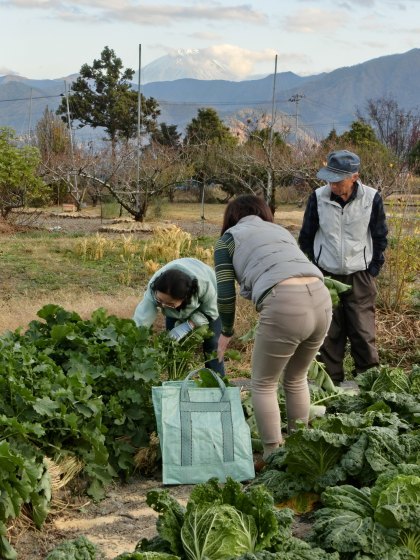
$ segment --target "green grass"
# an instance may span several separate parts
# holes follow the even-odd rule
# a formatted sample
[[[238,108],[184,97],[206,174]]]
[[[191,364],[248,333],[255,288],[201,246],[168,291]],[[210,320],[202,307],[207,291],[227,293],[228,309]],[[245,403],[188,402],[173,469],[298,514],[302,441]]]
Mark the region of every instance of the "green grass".
[[[71,290],[76,287],[101,293],[116,293],[121,285],[120,276],[124,269],[124,265],[118,252],[106,254],[102,260],[90,260],[84,259],[77,253],[77,246],[82,236],[41,234],[37,233],[22,233],[1,241],[1,261],[2,275],[8,285],[7,292],[15,294],[42,293],[67,288]],[[132,279],[128,286],[138,287],[140,283],[144,283],[146,276],[142,262],[137,258],[133,263]]]
[[[98,207],[100,215],[103,219],[112,219],[117,218],[121,216],[128,216],[128,212],[123,209],[121,212],[121,205],[116,202],[107,202]]]
[[[21,327],[25,328],[44,304],[53,303],[80,314],[83,318],[88,318],[95,309],[103,306],[109,313],[128,318],[132,317],[135,307],[141,298],[151,274],[142,261],[144,243],[152,238],[142,240],[131,236],[80,234],[34,230],[12,234],[4,234],[0,236],[0,279],[2,290],[0,301],[0,333]],[[101,239],[105,241],[104,254],[102,258],[95,260],[89,255],[95,254],[96,242],[100,249]],[[214,240],[208,237],[198,241],[199,245],[205,248],[213,247]],[[83,243],[87,243],[91,252],[83,252]],[[156,254],[154,261],[164,263]]]
[[[4,287],[9,297],[21,294],[27,295],[40,293],[44,294],[56,290],[88,290],[96,293],[117,294],[123,286],[138,290],[148,282],[148,275],[141,258],[144,241],[135,240],[136,252],[123,261],[123,237],[112,237],[113,245],[105,247],[103,258],[95,260],[80,253],[80,245],[84,239],[89,239],[95,244],[95,236],[78,234],[50,233],[35,231],[0,237],[0,253],[1,275]],[[197,240],[198,245],[204,248],[213,248],[214,238],[204,237]]]

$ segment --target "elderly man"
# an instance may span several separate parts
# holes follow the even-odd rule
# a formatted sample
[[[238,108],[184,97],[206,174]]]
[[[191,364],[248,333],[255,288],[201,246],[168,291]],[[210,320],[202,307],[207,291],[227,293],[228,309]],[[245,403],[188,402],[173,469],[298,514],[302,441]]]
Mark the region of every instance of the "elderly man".
[[[320,168],[317,177],[327,182],[311,194],[308,201],[299,238],[300,247],[325,275],[350,285],[352,289],[341,295],[340,304],[335,308],[329,332],[320,351],[321,359],[334,383],[338,384],[344,380],[343,362],[348,339],[357,374],[379,364],[379,359],[375,341],[375,303],[377,291],[375,278],[383,265],[388,232],[382,199],[377,190],[363,184],[359,178],[360,159],[356,154],[346,150],[329,153],[326,167]]]

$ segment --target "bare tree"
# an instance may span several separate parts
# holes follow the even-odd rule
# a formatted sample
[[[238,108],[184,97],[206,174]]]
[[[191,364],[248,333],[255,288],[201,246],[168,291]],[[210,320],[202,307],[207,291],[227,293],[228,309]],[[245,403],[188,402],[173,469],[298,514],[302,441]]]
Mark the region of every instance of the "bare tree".
[[[36,132],[35,141],[41,155],[40,173],[45,182],[49,185],[56,194],[57,204],[62,196],[62,202],[72,202],[78,211],[81,207],[86,193],[86,188],[79,178],[79,170],[86,165],[86,160],[91,156],[90,151],[81,145],[74,146],[70,136],[71,132],[60,118],[47,108],[36,126]]]
[[[119,146],[116,152],[112,154],[105,148],[90,165],[80,170],[80,175],[98,186],[112,195],[119,204],[137,221],[144,221],[149,206],[151,201],[168,194],[171,188],[191,176],[192,169],[180,148],[174,148],[153,142],[142,150],[140,162],[140,171],[138,175],[138,150],[129,143]]]
[[[390,97],[384,97],[376,99],[368,99],[366,106],[367,117],[358,108],[357,116],[361,121],[368,122],[372,126],[379,140],[387,147],[400,159],[405,159],[408,154],[420,139],[420,116],[417,111],[400,108],[396,100]]]
[[[97,158],[97,155],[84,146],[80,145],[71,150],[67,150],[57,153],[52,150],[44,152],[42,161],[40,167],[40,173],[44,181],[49,184],[52,188],[56,187],[57,191],[62,192],[64,197],[64,202],[72,202],[75,206],[77,211],[80,211],[90,184],[82,179],[84,169],[92,166]]]

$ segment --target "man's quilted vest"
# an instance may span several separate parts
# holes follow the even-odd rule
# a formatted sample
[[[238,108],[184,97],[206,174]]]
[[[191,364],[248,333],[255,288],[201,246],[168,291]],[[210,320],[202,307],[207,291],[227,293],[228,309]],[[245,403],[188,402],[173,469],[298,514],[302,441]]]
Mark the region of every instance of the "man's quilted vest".
[[[377,191],[359,182],[356,198],[343,207],[338,203],[330,199],[331,191],[329,184],[319,188],[316,191],[319,220],[319,227],[314,240],[314,256],[316,264],[322,269],[333,274],[349,274],[366,269],[372,260],[372,239],[369,227],[371,215],[373,200]]]

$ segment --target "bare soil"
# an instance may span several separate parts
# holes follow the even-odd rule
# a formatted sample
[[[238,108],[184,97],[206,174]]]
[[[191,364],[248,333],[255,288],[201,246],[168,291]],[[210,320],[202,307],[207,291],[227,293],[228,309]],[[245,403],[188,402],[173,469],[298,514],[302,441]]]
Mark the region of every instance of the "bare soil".
[[[18,554],[18,560],[44,560],[50,551],[54,549],[62,541],[76,538],[83,535],[100,548],[101,552],[100,557],[104,560],[111,560],[124,552],[133,552],[137,543],[143,538],[152,538],[156,533],[156,523],[157,515],[146,503],[146,495],[149,490],[163,487],[159,478],[134,478],[126,484],[116,483],[109,487],[105,499],[96,504],[92,502],[85,496],[67,497],[68,501],[62,512],[50,516],[42,530],[38,531],[28,524],[18,524],[11,534],[13,545]],[[174,486],[168,488],[170,494],[185,506],[192,486]]]
[[[201,219],[199,208],[192,212],[182,208],[178,212],[175,204],[173,211],[167,210],[162,219],[152,219],[144,223],[134,222],[130,217],[119,219],[107,219],[101,218],[98,209],[88,209],[81,212],[60,212],[34,211],[17,212],[13,217],[14,228],[37,228],[53,232],[74,233],[93,233],[97,232],[120,233],[129,233],[141,235],[150,235],[157,227],[177,226],[194,236],[217,236],[220,232],[224,207],[223,205],[212,205],[206,212],[209,216]],[[303,214],[303,209],[293,209],[287,208],[281,211],[277,210],[274,221],[293,232],[300,230]],[[13,232],[13,225],[0,221],[0,234]]]
[[[177,226],[195,236],[216,236],[220,231],[220,222],[216,223],[208,220],[183,220],[178,219],[146,222],[142,223],[128,219],[102,219],[96,214],[39,212],[15,214],[12,224],[0,221],[0,233],[13,233],[15,229],[32,228],[53,232],[94,234],[98,232],[113,233],[129,233],[142,236],[150,236],[156,228]]]

